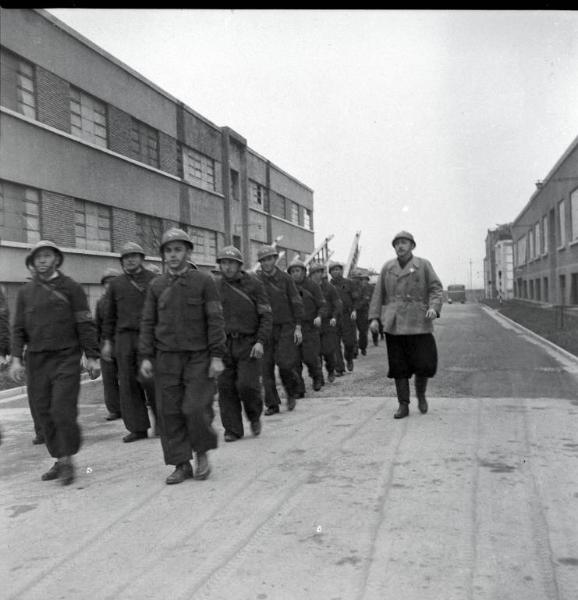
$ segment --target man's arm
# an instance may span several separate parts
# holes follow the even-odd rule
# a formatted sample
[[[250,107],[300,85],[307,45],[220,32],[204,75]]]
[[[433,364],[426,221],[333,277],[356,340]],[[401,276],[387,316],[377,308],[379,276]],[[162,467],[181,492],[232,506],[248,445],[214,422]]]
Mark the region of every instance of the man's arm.
[[[381,319],[381,310],[385,299],[384,296],[384,292],[385,272],[383,267],[379,274],[371,300],[368,313],[368,317],[370,321],[376,319]]]
[[[429,308],[434,310],[437,314],[437,318],[441,315],[441,311],[443,302],[443,287],[441,281],[429,261],[425,261],[426,275],[426,281],[428,282],[428,286],[427,293],[428,291]]]
[[[86,295],[81,285],[76,282],[71,282],[70,291],[71,307],[76,325],[77,333],[80,345],[88,360],[89,359],[99,359],[100,353],[97,337],[96,326],[90,312]]]
[[[271,337],[272,331],[272,311],[268,295],[262,282],[255,277],[253,280],[255,288],[255,298],[257,306],[257,310],[259,323],[259,327],[256,336],[257,342],[264,344]]]
[[[296,325],[300,326],[304,316],[304,307],[303,302],[295,283],[290,277],[285,278],[286,284],[286,288],[292,310],[294,321]]]

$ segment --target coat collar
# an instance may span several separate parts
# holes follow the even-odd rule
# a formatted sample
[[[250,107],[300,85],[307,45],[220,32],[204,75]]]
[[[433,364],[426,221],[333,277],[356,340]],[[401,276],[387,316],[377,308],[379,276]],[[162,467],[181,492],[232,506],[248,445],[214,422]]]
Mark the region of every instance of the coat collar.
[[[407,276],[418,270],[422,269],[422,262],[418,257],[414,256],[412,258],[402,269],[397,258],[392,260],[388,269],[388,271],[394,274],[399,277]]]

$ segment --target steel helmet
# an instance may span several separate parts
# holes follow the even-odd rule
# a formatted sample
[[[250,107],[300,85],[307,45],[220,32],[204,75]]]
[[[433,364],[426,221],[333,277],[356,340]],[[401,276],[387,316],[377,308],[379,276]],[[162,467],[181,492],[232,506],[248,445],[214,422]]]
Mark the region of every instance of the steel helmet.
[[[398,233],[397,233],[393,239],[392,242],[392,246],[395,244],[396,240],[401,239],[406,239],[412,242],[414,249],[416,245],[416,244],[415,240],[412,234],[407,231],[402,231]]]
[[[104,284],[106,280],[116,277],[122,274],[118,270],[111,268],[107,268],[104,272],[99,283]]]
[[[244,261],[241,253],[239,249],[234,246],[230,245],[222,248],[219,252],[217,256],[217,263],[223,260],[232,260],[237,262],[242,265]]]
[[[140,254],[144,259],[145,255],[145,250],[137,243],[129,241],[129,242],[125,243],[120,252],[120,259],[130,254]]]
[[[177,228],[170,228],[163,234],[160,246],[160,252],[162,253],[163,248],[167,243],[175,241],[181,241],[188,245],[191,250],[193,249],[193,243],[190,237],[184,230]]]
[[[56,268],[58,268],[62,265],[64,258],[62,251],[60,250],[54,242],[47,240],[40,240],[33,246],[28,254],[25,259],[25,263],[27,267],[33,266],[34,257],[37,251],[43,248],[51,248],[56,253],[57,257],[57,261]]]
[[[287,272],[290,273],[293,268],[296,267],[303,269],[306,273],[307,269],[305,264],[299,257],[295,257],[287,267]]]
[[[329,263],[329,272],[331,272],[334,268],[339,267],[343,269],[344,266],[343,263],[337,261],[333,261]]]
[[[277,249],[272,246],[263,246],[263,247],[259,249],[257,256],[259,262],[265,258],[272,256],[279,256],[279,253]]]
[[[321,263],[317,262],[315,263],[311,263],[310,267],[309,268],[309,273],[310,275],[315,272],[318,271],[325,271],[325,266]]]

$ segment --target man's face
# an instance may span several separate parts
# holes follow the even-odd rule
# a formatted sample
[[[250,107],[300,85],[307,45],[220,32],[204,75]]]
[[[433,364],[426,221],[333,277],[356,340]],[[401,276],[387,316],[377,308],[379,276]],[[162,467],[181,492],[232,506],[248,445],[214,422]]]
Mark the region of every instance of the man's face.
[[[51,248],[40,248],[34,255],[33,261],[34,269],[37,273],[42,275],[47,274],[51,274],[56,268],[58,258],[58,254]]]
[[[301,283],[304,280],[305,276],[305,271],[306,270],[301,267],[292,267],[289,273],[294,281],[297,283]]]
[[[221,272],[226,279],[231,279],[235,277],[239,271],[241,267],[240,263],[238,261],[227,259],[222,259],[219,264]]]
[[[178,271],[184,268],[190,255],[191,251],[185,242],[176,240],[178,241],[169,242],[163,246],[163,254],[165,262],[172,271]]]
[[[334,267],[330,270],[330,274],[333,279],[339,279],[342,277],[343,273],[343,268],[339,266],[340,267]]]
[[[128,273],[134,273],[138,271],[141,267],[143,262],[143,256],[139,253],[131,253],[122,257],[121,263],[124,270]]]
[[[265,273],[269,273],[273,271],[274,270],[277,258],[276,256],[270,256],[260,260],[261,267],[262,269]]]
[[[394,248],[399,259],[400,258],[405,258],[411,255],[413,247],[413,243],[409,239],[403,238],[398,238],[394,244]]]
[[[317,270],[310,274],[310,277],[313,282],[319,285],[321,284],[323,277],[323,271],[321,270]]]

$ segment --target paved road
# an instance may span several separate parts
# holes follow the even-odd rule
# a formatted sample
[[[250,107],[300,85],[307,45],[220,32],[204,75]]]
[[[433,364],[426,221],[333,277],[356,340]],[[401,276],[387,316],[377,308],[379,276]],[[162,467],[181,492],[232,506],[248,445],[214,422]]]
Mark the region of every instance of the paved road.
[[[0,568],[0,598],[33,599],[381,600],[401,598],[408,600],[575,600],[578,596],[578,382],[575,365],[561,362],[517,331],[502,325],[476,305],[447,305],[437,330],[441,358],[440,371],[431,386],[431,412],[423,417],[412,408],[411,418],[394,422],[393,385],[384,378],[386,354],[382,345],[356,361],[355,372],[299,402],[296,411],[266,418],[262,436],[224,444],[211,455],[214,472],[209,480],[167,487],[163,482],[170,469],[162,464],[159,439],[122,445],[123,425],[104,421],[100,384],[84,385],[80,406],[86,442],[76,460],[81,476],[70,489],[38,479],[50,462],[43,447],[31,446],[32,429],[23,401],[1,403],[0,416],[6,439],[0,449]]]

